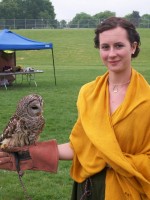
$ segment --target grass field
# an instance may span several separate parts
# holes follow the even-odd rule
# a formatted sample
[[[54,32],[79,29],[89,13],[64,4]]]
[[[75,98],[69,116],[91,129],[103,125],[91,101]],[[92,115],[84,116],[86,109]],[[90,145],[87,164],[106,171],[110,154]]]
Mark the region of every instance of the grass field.
[[[55,86],[54,81],[51,54],[50,50],[28,51],[17,51],[17,64],[25,67],[30,66],[36,69],[44,70],[44,74],[36,74],[36,80],[39,87],[35,87],[34,84],[29,85],[25,82],[19,85],[20,77],[17,78],[17,83],[6,91],[4,88],[0,88],[1,102],[0,117],[1,115],[0,127],[1,133],[9,119],[15,111],[16,105],[20,98],[31,93],[37,93],[43,96],[45,104],[44,105],[44,116],[46,121],[46,125],[40,139],[41,141],[55,138],[60,143],[68,142],[69,135],[77,117],[76,102],[78,93],[80,88],[83,84],[92,80],[106,71],[99,58],[99,54],[98,50],[94,48],[93,40],[94,36],[94,29],[66,29],[62,30],[13,30],[17,33],[29,38],[36,40],[48,42],[53,42],[54,46],[54,51],[56,70],[57,86]],[[26,171],[23,180],[29,193],[33,200],[70,200],[72,181],[69,174],[71,163],[70,161],[60,161],[57,175],[44,172]],[[16,172],[0,171],[0,200],[24,200],[24,195],[17,176]],[[141,36],[141,52],[138,58],[134,60],[132,64],[135,69],[142,73],[150,84],[150,58],[149,54],[150,50],[150,29],[138,29]]]

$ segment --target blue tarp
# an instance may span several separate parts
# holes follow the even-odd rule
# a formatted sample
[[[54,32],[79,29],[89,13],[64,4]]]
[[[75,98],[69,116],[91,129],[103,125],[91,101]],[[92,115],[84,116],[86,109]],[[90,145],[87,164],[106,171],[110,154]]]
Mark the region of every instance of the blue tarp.
[[[50,43],[41,42],[29,39],[15,33],[7,29],[5,29],[0,32],[0,50],[30,50],[47,49],[52,49],[54,44]]]

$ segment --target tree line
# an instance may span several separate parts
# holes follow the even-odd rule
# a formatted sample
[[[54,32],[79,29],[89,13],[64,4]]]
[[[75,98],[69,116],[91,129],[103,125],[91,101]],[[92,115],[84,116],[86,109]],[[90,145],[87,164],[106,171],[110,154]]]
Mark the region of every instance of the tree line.
[[[64,20],[60,21],[60,26],[62,27],[69,26],[70,28],[74,28],[78,27],[83,28],[87,28],[85,27],[91,28],[95,27],[104,20],[108,18],[109,17],[116,16],[116,13],[114,12],[109,11],[105,11],[96,14],[92,16],[88,14],[83,12],[78,14],[69,22],[68,23]],[[145,14],[141,16],[140,15],[138,11],[133,11],[132,13],[124,16],[124,18],[125,18],[133,23],[136,27],[149,28],[150,28],[150,14]]]
[[[84,12],[75,14],[75,17],[68,22],[64,20],[58,21],[56,18],[55,9],[51,1],[47,0],[1,0],[0,3],[0,25],[1,27],[3,22],[7,27],[7,23],[11,24],[10,23],[10,20],[16,20],[16,27],[20,28],[24,28],[22,27],[21,26],[22,20],[26,20],[30,21],[34,19],[39,20],[39,23],[48,28],[67,28],[65,27],[74,28],[91,28],[96,27],[98,23],[100,23],[105,19],[112,16],[116,16],[116,12],[107,11],[101,12],[96,14],[92,16]],[[150,28],[150,14],[145,14],[141,16],[140,15],[138,11],[133,11],[132,13],[125,16],[124,17],[131,21],[137,27],[141,26],[144,27]]]

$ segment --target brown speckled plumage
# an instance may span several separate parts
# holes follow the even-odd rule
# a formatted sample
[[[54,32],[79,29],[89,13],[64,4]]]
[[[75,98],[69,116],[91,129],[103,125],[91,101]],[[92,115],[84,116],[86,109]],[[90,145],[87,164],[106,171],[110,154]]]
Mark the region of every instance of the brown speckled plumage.
[[[8,124],[4,130],[2,135],[0,136],[0,140],[1,148],[5,149],[9,149],[9,147],[21,147],[21,146],[34,144],[37,140],[39,136],[43,129],[45,122],[43,115],[42,116],[43,110],[43,101],[42,97],[36,94],[31,94],[21,99],[17,106],[16,112],[15,113],[11,118]]]

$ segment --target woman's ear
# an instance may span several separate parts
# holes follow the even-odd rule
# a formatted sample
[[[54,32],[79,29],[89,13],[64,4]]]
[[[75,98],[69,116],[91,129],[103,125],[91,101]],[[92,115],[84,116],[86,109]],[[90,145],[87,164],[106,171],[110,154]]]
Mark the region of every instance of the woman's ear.
[[[134,54],[136,50],[137,44],[137,42],[133,42],[132,45],[132,54]]]

